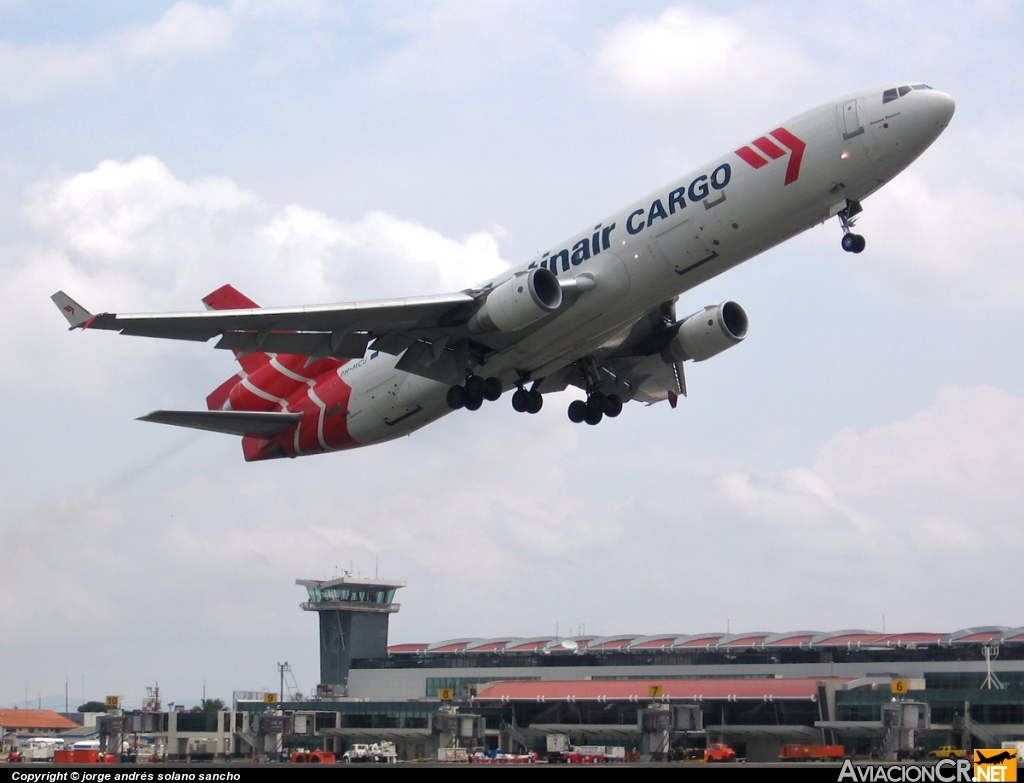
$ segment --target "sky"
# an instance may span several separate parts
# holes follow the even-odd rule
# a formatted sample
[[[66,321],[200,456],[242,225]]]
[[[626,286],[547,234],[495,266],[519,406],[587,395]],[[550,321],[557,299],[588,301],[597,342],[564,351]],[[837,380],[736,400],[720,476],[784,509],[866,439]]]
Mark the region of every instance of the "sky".
[[[1024,496],[1024,258],[1019,231],[1024,208],[1022,9],[1020,4],[821,3],[405,2],[328,3],[315,0],[64,2],[0,0],[0,325],[7,339],[0,371],[5,449],[0,457],[0,706],[58,706],[118,694],[130,708],[157,682],[167,703],[277,687],[277,663],[288,661],[303,692],[318,682],[317,625],[295,580],[354,572],[403,580],[391,643],[488,636],[819,630],[948,631],[982,625],[1024,626],[1024,571],[1016,566]],[[516,415],[506,398],[475,413],[459,411],[403,440],[348,452],[246,465],[236,438],[135,422],[150,410],[203,408],[205,396],[236,370],[230,356],[209,346],[69,331],[48,297],[61,288],[97,313],[196,309],[202,296],[228,282],[268,307],[457,291],[492,276],[804,110],[856,90],[892,81],[925,82],[958,100],[951,126],[910,169],[863,203],[864,254],[843,254],[836,221],[816,227],[681,297],[680,316],[728,298],[742,303],[752,322],[746,342],[687,371],[689,397],[678,406],[629,404],[619,418],[592,428],[571,424],[564,411],[576,392],[550,395],[539,416]]]

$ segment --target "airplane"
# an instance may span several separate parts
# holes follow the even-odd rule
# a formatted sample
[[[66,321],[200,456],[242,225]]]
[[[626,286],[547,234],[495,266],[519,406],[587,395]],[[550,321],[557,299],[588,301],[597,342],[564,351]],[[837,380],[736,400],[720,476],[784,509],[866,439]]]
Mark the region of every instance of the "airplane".
[[[1003,751],[994,755],[990,758],[986,758],[980,750],[976,750],[977,757],[977,763],[988,764],[1000,764],[1007,761],[1012,761],[1016,759],[1017,753],[1015,750]]]
[[[686,392],[684,361],[702,362],[745,340],[749,324],[744,308],[732,301],[713,304],[679,320],[674,309],[679,295],[784,241],[832,218],[839,219],[842,249],[855,254],[865,250],[865,237],[852,232],[864,200],[913,162],[946,128],[955,110],[954,98],[923,83],[907,82],[855,92],[806,111],[479,286],[454,293],[327,305],[263,308],[227,284],[203,298],[207,312],[144,314],[91,313],[61,291],[51,296],[73,329],[118,331],[122,334],[204,342],[218,336],[216,347],[233,351],[241,369],[207,397],[207,411],[156,410],[140,420],[241,436],[246,462],[344,450],[402,437],[460,408],[472,411],[510,391],[515,411],[537,414],[547,394],[575,386],[587,393],[567,406],[570,420],[591,425],[618,416],[627,401],[676,403]]]

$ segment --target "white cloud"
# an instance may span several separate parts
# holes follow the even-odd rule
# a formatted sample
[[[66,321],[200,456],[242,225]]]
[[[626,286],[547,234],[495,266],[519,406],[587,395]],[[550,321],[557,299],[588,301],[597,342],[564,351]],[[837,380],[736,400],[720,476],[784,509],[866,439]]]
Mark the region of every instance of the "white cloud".
[[[199,298],[230,281],[262,304],[280,305],[382,298],[460,290],[506,269],[498,248],[499,229],[475,232],[459,240],[383,212],[372,212],[355,221],[342,221],[297,204],[275,209],[225,177],[208,177],[188,182],[175,177],[159,159],[147,155],[128,162],[104,161],[94,169],[59,180],[32,185],[23,211],[37,238],[32,248],[8,262],[8,275],[0,283],[3,320],[12,323],[45,323],[55,317],[47,300],[54,290],[63,289],[93,311],[134,312],[200,309]],[[59,331],[42,330],[21,340],[5,361],[0,380],[33,384],[48,382],[36,369],[39,355],[48,355],[66,367],[87,389],[100,389],[103,370],[118,354]],[[133,361],[168,351],[167,344],[140,340]]]
[[[866,207],[863,227],[870,246],[875,231],[884,236],[886,251],[883,255],[867,253],[860,257],[872,277],[888,279],[895,288],[910,297],[962,302],[966,300],[983,301],[1002,306],[1024,305],[1024,253],[1019,240],[1018,219],[1024,211],[1024,199],[1014,194],[951,179],[938,180],[910,171],[902,174],[874,197]]]
[[[228,9],[181,0],[173,5],[156,21],[147,25],[135,25],[116,32],[103,34],[90,43],[57,45],[48,43],[22,46],[0,41],[0,99],[16,102],[31,102],[76,86],[108,78],[119,69],[135,64],[149,62],[168,62],[221,49],[231,42],[237,22]]]
[[[9,101],[21,102],[34,100],[60,90],[107,77],[112,71],[114,64],[114,54],[109,48],[97,45],[87,46],[52,45],[18,46],[0,41],[0,97]]]
[[[634,17],[621,23],[609,32],[595,60],[598,72],[628,98],[648,104],[668,108],[689,107],[691,111],[707,111],[695,102],[734,103],[739,97],[746,103],[770,102],[800,79],[805,79],[816,71],[816,67],[801,55],[795,42],[762,27],[739,15],[712,15],[690,7],[682,6],[667,9],[658,18]]]
[[[131,27],[119,33],[114,40],[114,49],[129,61],[170,60],[219,48],[230,42],[235,24],[225,8],[207,6],[183,0],[170,7],[155,23]]]
[[[873,429],[861,435],[850,429],[842,430],[821,449],[813,466],[755,477],[745,473],[724,474],[718,485],[722,497],[748,520],[804,553],[823,546],[840,547],[849,554],[875,551],[888,562],[916,553],[916,568],[922,556],[981,555],[994,542],[1012,534],[1024,487],[1024,400],[989,386],[966,389],[946,388],[940,391],[934,405],[906,420]]]

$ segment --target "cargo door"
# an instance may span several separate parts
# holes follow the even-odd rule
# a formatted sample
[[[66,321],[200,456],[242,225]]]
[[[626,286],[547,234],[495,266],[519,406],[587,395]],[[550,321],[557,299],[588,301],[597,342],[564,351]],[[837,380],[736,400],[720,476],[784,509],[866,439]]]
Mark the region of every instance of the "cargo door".
[[[699,211],[657,235],[651,246],[652,251],[670,265],[676,274],[683,275],[696,271],[719,257],[721,225],[712,210],[704,210],[702,215]]]
[[[842,126],[844,130],[843,135],[844,141],[864,133],[864,128],[861,121],[858,100],[851,100],[842,105],[843,124]]]

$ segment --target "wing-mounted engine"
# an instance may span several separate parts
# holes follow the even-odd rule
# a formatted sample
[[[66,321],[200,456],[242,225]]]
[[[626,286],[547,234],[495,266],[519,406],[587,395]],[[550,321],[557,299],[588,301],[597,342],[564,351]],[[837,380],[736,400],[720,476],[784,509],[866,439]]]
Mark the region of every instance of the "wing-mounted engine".
[[[495,331],[508,332],[520,330],[560,308],[563,300],[562,288],[557,277],[545,268],[536,268],[527,272],[521,272],[490,291],[480,308],[469,320],[467,327],[470,332],[476,334]]]
[[[692,360],[701,361],[708,359],[741,342],[747,335],[749,323],[747,315],[740,305],[730,300],[716,305],[711,305],[679,322],[677,334],[668,344],[665,349],[672,358],[678,361]]]

